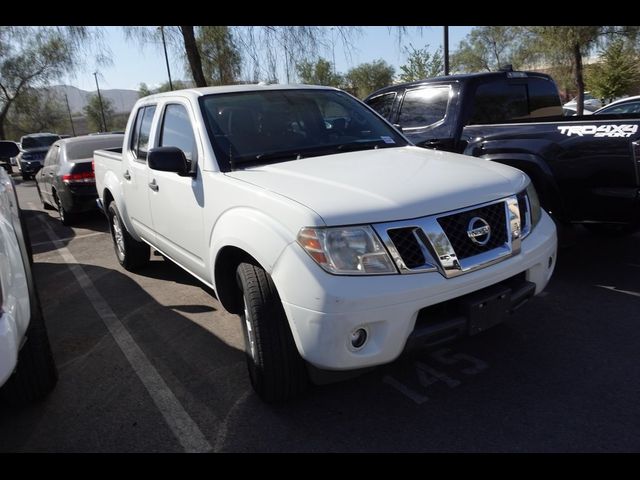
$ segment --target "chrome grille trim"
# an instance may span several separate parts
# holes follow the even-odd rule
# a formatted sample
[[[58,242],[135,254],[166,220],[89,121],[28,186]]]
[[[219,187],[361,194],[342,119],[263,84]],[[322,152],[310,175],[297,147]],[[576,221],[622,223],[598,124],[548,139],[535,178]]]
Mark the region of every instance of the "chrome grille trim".
[[[451,278],[493,265],[520,252],[522,235],[520,213],[517,196],[513,195],[505,198],[473,206],[416,219],[376,224],[372,225],[392,257],[401,274],[413,274],[437,271],[446,278]],[[505,213],[506,242],[496,248],[459,260],[449,239],[437,219],[492,205],[503,202]],[[425,259],[425,264],[414,268],[408,268],[390,237],[387,231],[395,229],[413,229],[413,233]]]

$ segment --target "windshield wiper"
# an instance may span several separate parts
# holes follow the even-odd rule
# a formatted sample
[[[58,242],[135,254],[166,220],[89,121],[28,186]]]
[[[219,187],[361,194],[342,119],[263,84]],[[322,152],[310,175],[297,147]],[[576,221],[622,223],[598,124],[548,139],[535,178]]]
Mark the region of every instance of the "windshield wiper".
[[[255,155],[251,155],[240,157],[234,157],[233,160],[234,164],[257,163],[262,163],[275,160],[295,160],[307,157],[315,156],[330,151],[335,150],[336,146],[315,146],[317,147],[306,148],[302,148],[280,151],[262,153]]]
[[[337,146],[336,149],[341,152],[363,150],[374,148],[375,149],[381,147],[394,146],[395,144],[390,144],[381,139],[375,139],[371,140],[350,143],[342,144]]]

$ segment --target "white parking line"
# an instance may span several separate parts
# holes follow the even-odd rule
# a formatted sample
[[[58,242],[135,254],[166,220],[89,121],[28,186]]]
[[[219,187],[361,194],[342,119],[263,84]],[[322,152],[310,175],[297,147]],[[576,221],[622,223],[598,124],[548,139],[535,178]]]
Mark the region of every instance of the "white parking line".
[[[640,297],[640,293],[637,292],[624,290],[616,288],[617,287],[609,286],[597,285],[598,287],[617,292],[627,294],[633,296]]]
[[[187,412],[152,364],[105,300],[95,287],[92,281],[70,252],[64,245],[44,218],[38,217],[42,224],[47,235],[51,240],[64,260],[117,344],[148,392],[169,427],[186,452],[211,452],[212,447],[197,425]]]

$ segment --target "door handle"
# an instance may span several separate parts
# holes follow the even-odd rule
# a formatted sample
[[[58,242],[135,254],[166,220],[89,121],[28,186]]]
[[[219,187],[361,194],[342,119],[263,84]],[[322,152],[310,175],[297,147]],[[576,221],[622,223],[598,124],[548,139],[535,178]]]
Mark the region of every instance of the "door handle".
[[[159,189],[159,187],[154,179],[153,181],[148,184],[149,186],[152,190],[157,192]]]
[[[131,176],[128,171],[129,170],[126,170],[123,175],[124,179],[129,180],[131,180]]]

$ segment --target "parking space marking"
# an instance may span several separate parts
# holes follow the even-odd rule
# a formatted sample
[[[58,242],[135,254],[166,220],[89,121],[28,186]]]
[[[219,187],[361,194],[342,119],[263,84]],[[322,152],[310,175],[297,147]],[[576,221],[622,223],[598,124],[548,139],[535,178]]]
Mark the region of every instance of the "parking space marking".
[[[195,422],[189,415],[175,395],[135,341],[128,331],[106,301],[98,291],[89,277],[71,253],[64,245],[44,218],[38,217],[44,227],[45,232],[55,246],[80,285],[87,297],[146,389],[169,427],[186,452],[210,452],[212,447]]]
[[[632,291],[624,290],[611,286],[595,285],[598,286],[598,287],[617,292],[622,293],[633,296],[640,297],[640,293]]]
[[[62,242],[78,239],[90,237],[98,235],[107,235],[107,233],[105,232],[95,232],[87,234],[70,237],[57,238],[56,240]],[[54,241],[50,240],[40,242],[32,243],[32,247],[35,247],[51,243]]]

